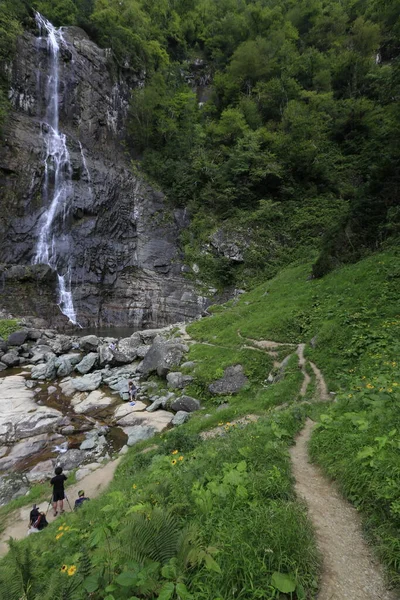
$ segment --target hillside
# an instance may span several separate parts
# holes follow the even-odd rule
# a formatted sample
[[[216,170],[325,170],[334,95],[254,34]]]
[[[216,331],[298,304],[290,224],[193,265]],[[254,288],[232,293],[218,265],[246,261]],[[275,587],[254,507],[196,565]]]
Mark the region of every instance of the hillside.
[[[153,598],[276,598],[279,589],[283,598],[314,598],[319,585],[320,559],[305,508],[294,493],[288,450],[307,415],[317,421],[310,448],[312,456],[339,484],[343,492],[363,515],[367,535],[386,567],[391,585],[399,584],[398,510],[399,416],[398,311],[399,280],[397,252],[386,252],[334,272],[320,281],[307,280],[308,265],[290,268],[234,302],[215,308],[214,314],[191,325],[188,331],[193,340],[186,369],[195,378],[188,391],[201,400],[205,410],[194,413],[188,423],[132,448],[119,467],[109,492],[74,515],[67,514],[44,532],[17,545],[2,563],[1,599],[20,598],[21,585],[30,586],[28,598],[49,598],[56,588],[62,590],[59,597],[78,599],[90,594],[94,599]],[[314,371],[305,363],[311,381],[304,396],[300,394],[304,375],[299,368],[295,351],[298,343],[305,343],[305,356],[325,373],[330,391],[336,391],[335,402],[316,402],[321,397]],[[208,385],[222,376],[226,366],[241,364],[249,382],[236,394],[222,396],[209,393]],[[274,363],[291,354],[275,383],[266,382]],[[13,566],[18,555],[24,576],[21,581]],[[7,591],[10,579],[15,582],[15,591]],[[161,389],[166,381],[154,379]],[[72,570],[69,577],[62,565]]]

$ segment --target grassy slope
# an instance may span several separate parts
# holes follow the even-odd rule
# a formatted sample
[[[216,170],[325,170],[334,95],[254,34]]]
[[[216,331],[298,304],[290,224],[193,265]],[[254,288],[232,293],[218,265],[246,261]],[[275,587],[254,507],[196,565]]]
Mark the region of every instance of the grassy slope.
[[[40,548],[37,571],[60,578],[57,584],[65,588],[73,581],[80,585],[70,598],[81,598],[82,581],[95,600],[134,598],[189,598],[181,584],[197,599],[262,598],[267,600],[276,597],[276,572],[286,573],[297,584],[297,598],[314,596],[319,561],[304,510],[293,495],[287,450],[307,413],[318,419],[322,411],[321,423],[312,441],[312,454],[341,484],[346,493],[367,516],[368,526],[395,581],[399,555],[395,532],[398,522],[400,422],[397,406],[400,379],[396,353],[400,319],[398,314],[399,280],[398,255],[393,251],[373,256],[358,264],[340,269],[320,281],[307,280],[309,265],[290,268],[237,301],[215,309],[213,316],[190,325],[189,332],[199,343],[191,347],[190,358],[196,361],[194,382],[189,391],[201,398],[206,409],[194,415],[188,424],[132,449],[117,471],[110,493],[90,503],[80,514],[66,517],[69,529],[58,532],[52,527],[22,544]],[[327,376],[330,389],[339,392],[337,404],[305,407],[297,403],[301,377],[294,356],[289,362],[285,378],[271,387],[263,384],[274,359],[255,349],[245,349],[246,339],[270,339],[283,342],[308,342],[316,335],[316,346],[305,350]],[[157,510],[172,511],[178,528],[190,527],[203,556],[194,564],[177,562],[172,570],[146,564],[142,584],[135,574],[138,548],[157,518]],[[208,392],[209,383],[222,375],[225,366],[241,362],[250,382],[236,397],[214,398]],[[260,421],[239,430],[229,424],[235,417],[250,413],[265,415]],[[225,424],[225,437],[203,442],[199,440],[198,433],[219,424]],[[70,578],[58,572],[62,564],[79,565],[76,575]],[[274,412],[273,407],[286,402],[292,403],[287,410]],[[311,400],[316,386],[313,380],[307,397]],[[142,455],[141,450],[156,443],[157,447]],[[218,405],[225,400],[230,406],[217,411]],[[43,596],[46,580],[37,583]],[[289,351],[283,348],[278,358],[283,358]],[[130,585],[122,585],[121,572]]]

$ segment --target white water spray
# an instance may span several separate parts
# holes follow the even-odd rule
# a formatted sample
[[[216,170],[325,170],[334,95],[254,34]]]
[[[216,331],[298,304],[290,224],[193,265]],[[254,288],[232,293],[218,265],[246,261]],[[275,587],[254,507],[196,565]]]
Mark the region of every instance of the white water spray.
[[[62,313],[66,315],[72,323],[77,324],[71,289],[71,276],[70,271],[63,275],[58,272],[62,268],[60,250],[65,252],[66,244],[65,227],[68,214],[68,201],[71,197],[72,185],[72,171],[68,149],[66,135],[59,132],[59,57],[61,45],[65,43],[60,29],[56,29],[51,23],[40,14],[36,12],[36,20],[40,33],[40,40],[46,39],[48,52],[50,58],[46,90],[46,96],[47,104],[45,117],[42,126],[43,135],[46,147],[46,155],[44,165],[45,174],[43,188],[43,198],[48,207],[40,219],[38,239],[35,256],[33,260],[35,264],[47,264],[57,272],[59,289],[59,306]]]

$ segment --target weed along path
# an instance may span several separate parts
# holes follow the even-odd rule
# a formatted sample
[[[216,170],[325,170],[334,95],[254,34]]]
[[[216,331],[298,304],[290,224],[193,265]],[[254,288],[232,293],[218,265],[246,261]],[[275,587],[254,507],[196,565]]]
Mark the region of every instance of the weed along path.
[[[341,495],[337,488],[336,484],[327,480],[318,467],[309,463],[307,446],[315,422],[308,419],[305,426],[297,438],[296,445],[290,450],[297,494],[305,500],[310,518],[315,528],[318,546],[322,556],[322,572],[320,589],[318,600],[395,600],[399,597],[386,589],[382,571],[363,537],[360,518],[357,512]]]
[[[121,459],[119,458],[109,462],[103,467],[101,467],[89,474],[77,483],[66,488],[66,493],[72,507],[80,489],[85,490],[85,495],[90,498],[94,498],[104,491],[112,480],[116,469]],[[29,515],[32,508],[31,503],[29,505],[16,510],[7,517],[8,524],[7,528],[3,531],[0,537],[0,557],[5,555],[8,551],[8,546],[7,542],[11,537],[16,540],[26,538],[29,520]],[[49,496],[40,503],[37,503],[42,511],[46,511],[51,494],[51,488],[49,485]],[[50,523],[56,519],[53,515],[52,507],[51,506],[47,514],[47,519]],[[70,510],[68,503],[64,500],[64,507],[66,511]]]

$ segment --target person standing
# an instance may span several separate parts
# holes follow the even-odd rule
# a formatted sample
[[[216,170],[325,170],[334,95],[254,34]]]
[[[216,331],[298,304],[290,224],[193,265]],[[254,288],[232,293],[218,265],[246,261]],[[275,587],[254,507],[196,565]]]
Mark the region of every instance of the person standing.
[[[59,466],[55,468],[55,476],[50,481],[50,483],[53,487],[53,494],[52,498],[53,502],[53,515],[57,516],[58,512],[57,508],[59,508],[60,514],[64,513],[63,505],[64,497],[65,499],[64,482],[68,479],[63,473],[63,468]]]
[[[135,401],[137,390],[137,389],[132,381],[129,381],[128,384],[128,391],[130,403],[131,406],[134,406],[136,402]]]

